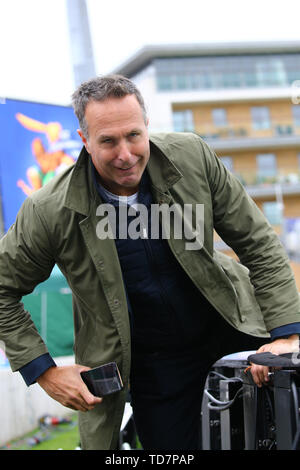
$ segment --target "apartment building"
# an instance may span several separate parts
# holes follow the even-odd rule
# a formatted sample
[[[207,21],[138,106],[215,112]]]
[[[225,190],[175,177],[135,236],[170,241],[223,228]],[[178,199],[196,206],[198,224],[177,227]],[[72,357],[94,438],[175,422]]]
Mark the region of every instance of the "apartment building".
[[[146,101],[150,123],[150,132],[184,131],[198,133],[210,145],[229,170],[236,174],[248,192],[266,216],[281,238],[292,260],[300,262],[300,103],[300,41],[270,42],[189,44],[146,46],[114,71],[132,79],[140,89]],[[216,248],[228,251],[228,247],[216,236]]]

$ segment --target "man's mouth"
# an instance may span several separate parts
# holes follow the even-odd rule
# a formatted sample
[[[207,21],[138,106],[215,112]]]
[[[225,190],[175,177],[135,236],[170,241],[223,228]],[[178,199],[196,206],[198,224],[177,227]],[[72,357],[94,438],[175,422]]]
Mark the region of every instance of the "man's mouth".
[[[116,167],[117,169],[123,171],[127,171],[131,169],[135,166],[135,164],[129,167],[124,168],[118,167]]]

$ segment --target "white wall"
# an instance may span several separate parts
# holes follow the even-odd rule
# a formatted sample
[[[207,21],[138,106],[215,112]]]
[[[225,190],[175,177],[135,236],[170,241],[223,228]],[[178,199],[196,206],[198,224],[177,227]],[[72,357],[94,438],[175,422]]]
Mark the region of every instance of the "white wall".
[[[0,445],[3,445],[11,440],[22,436],[26,433],[38,427],[38,419],[47,414],[62,417],[74,412],[70,409],[65,407],[60,404],[47,395],[41,387],[37,384],[27,387],[20,373],[17,372],[13,373],[10,368],[0,368]],[[56,365],[66,365],[74,363],[74,356],[69,357],[55,358]]]
[[[140,91],[144,99],[149,119],[149,132],[170,132],[173,130],[172,111],[172,103],[169,94],[162,93],[158,93],[156,89],[155,67],[153,65],[149,65],[133,77],[132,79]]]

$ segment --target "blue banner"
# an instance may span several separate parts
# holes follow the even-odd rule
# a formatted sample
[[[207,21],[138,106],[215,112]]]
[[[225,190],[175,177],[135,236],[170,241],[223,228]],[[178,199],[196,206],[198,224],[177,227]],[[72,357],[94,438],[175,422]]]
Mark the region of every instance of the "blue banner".
[[[46,104],[7,99],[0,102],[0,184],[5,232],[14,223],[17,213],[26,197],[44,185],[54,176],[76,161],[82,146],[81,140],[77,133],[78,121],[71,107]]]

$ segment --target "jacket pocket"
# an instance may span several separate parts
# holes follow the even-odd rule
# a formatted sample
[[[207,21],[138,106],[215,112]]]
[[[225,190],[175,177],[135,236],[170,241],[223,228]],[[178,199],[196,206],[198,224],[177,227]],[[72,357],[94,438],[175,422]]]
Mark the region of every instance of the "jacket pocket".
[[[238,262],[233,258],[219,252],[215,252],[215,259],[221,267],[229,280],[230,281],[237,298],[239,319],[242,324],[245,323],[245,327],[241,329],[248,333],[256,335],[267,335],[267,333],[262,313],[259,305],[256,299],[254,287],[250,280],[248,268]]]

